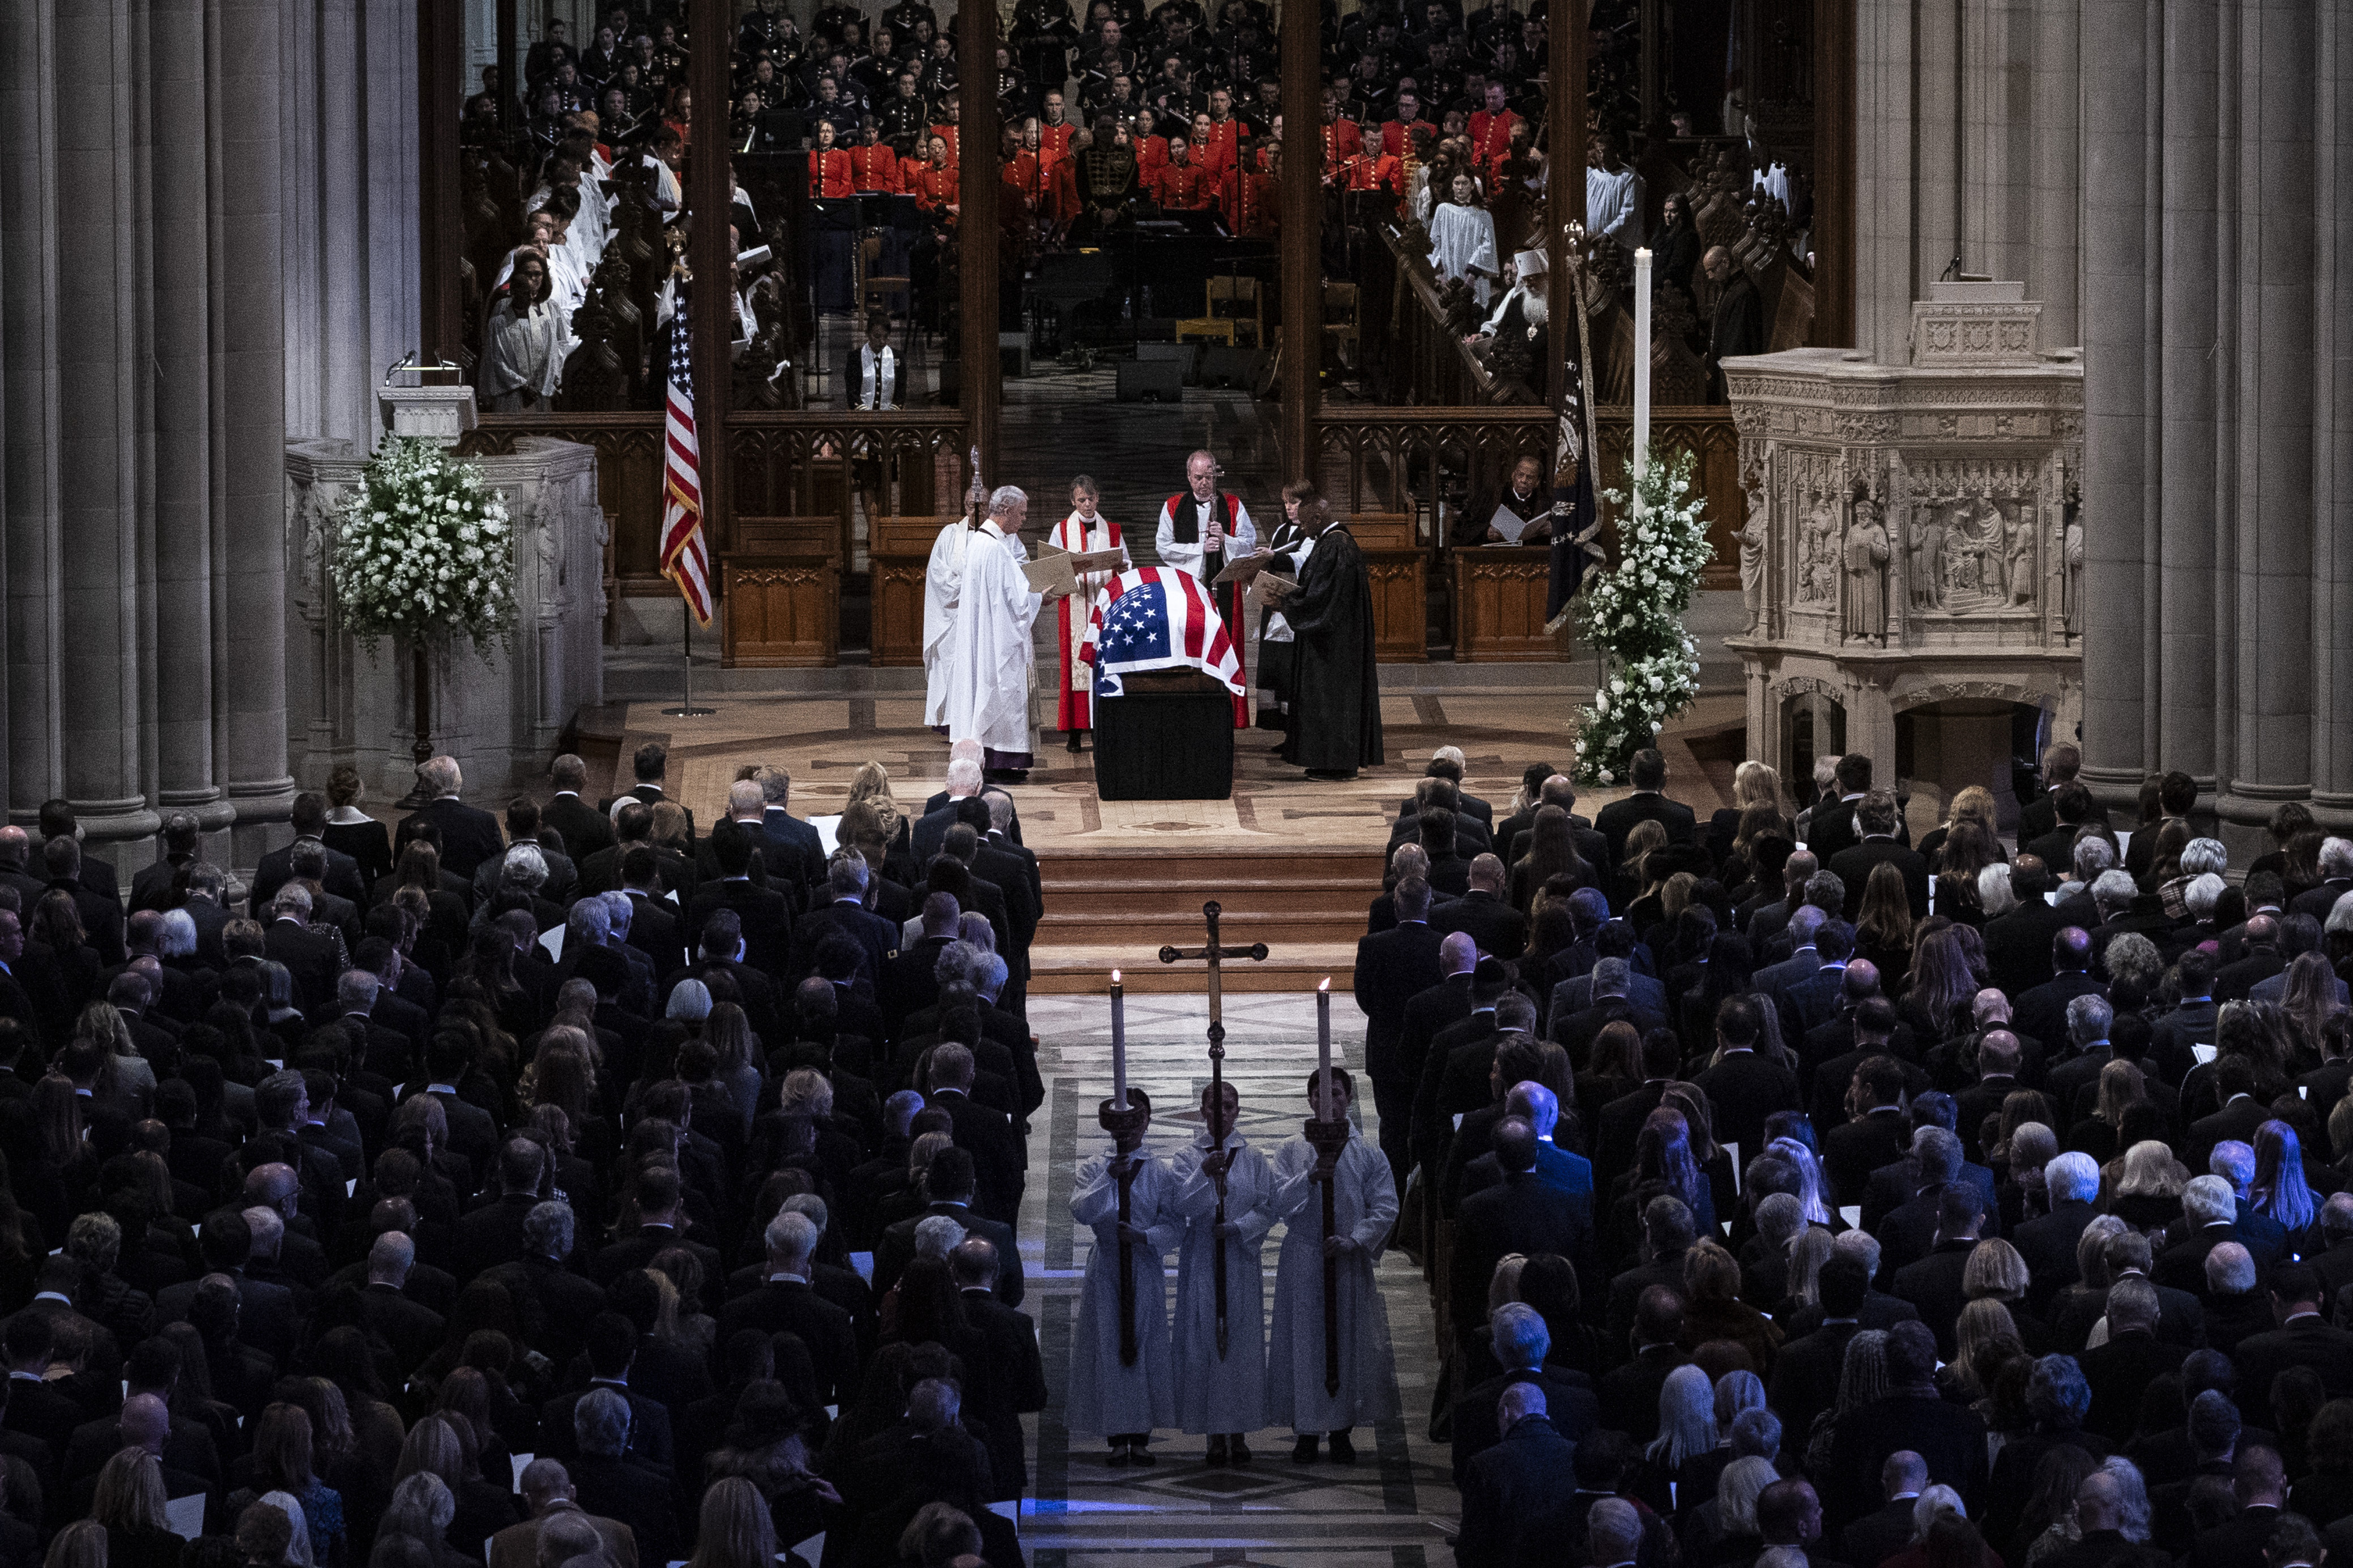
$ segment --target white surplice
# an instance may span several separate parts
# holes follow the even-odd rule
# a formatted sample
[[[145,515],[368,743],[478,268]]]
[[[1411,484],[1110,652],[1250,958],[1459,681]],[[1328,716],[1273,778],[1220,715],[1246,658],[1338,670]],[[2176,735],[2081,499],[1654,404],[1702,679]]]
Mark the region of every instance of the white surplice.
[[[1394,1378],[1388,1373],[1388,1329],[1375,1269],[1399,1206],[1387,1157],[1354,1131],[1338,1159],[1335,1187],[1335,1233],[1354,1238],[1357,1248],[1335,1259],[1339,1310],[1339,1392],[1327,1394],[1324,1375],[1322,1188],[1310,1179],[1317,1156],[1303,1136],[1287,1141],[1276,1156],[1274,1209],[1287,1223],[1279,1256],[1270,1347],[1268,1422],[1301,1433],[1326,1433],[1367,1424],[1395,1414]]]
[[[1238,1134],[1229,1134],[1227,1147],[1234,1155],[1228,1175],[1226,1215],[1238,1233],[1220,1243],[1215,1236],[1217,1187],[1200,1166],[1211,1145],[1206,1128],[1169,1160],[1176,1182],[1174,1209],[1185,1218],[1172,1347],[1177,1372],[1177,1425],[1187,1434],[1249,1433],[1266,1425],[1266,1348],[1261,1243],[1274,1223],[1274,1171],[1266,1157]],[[1227,1258],[1228,1350],[1221,1360],[1217,1351],[1215,1250],[1221,1244]]]
[[[1118,1183],[1108,1170],[1114,1152],[1107,1148],[1078,1166],[1071,1205],[1072,1217],[1093,1231],[1073,1340],[1065,1419],[1069,1432],[1101,1436],[1143,1433],[1175,1426],[1175,1405],[1163,1259],[1181,1240],[1182,1222],[1173,1211],[1174,1179],[1167,1163],[1143,1148],[1134,1156],[1142,1162],[1130,1184],[1130,1222],[1149,1234],[1149,1242],[1131,1247],[1130,1263],[1136,1316],[1137,1359],[1132,1365],[1122,1363],[1119,1289]]]
[[[1069,607],[1060,628],[1066,656],[1065,668],[1072,689],[1092,689],[1092,667],[1078,658],[1096,595],[1118,574],[1133,568],[1124,537],[1118,546],[1122,553],[1122,565],[1115,571],[1093,571],[1075,574],[1079,591],[1065,601]],[[1113,548],[1111,525],[1099,512],[1090,519],[1074,510],[1049,534],[1049,543],[1070,553],[1090,553]]]
[[[945,724],[951,742],[970,739],[998,753],[1027,753],[1031,750],[1029,700],[1033,626],[1043,597],[1029,588],[1022,568],[1027,548],[986,520],[964,548],[960,579],[947,605],[950,615],[937,660],[941,679],[938,723]]]
[[[1432,244],[1430,258],[1434,272],[1442,279],[1463,279],[1481,308],[1488,305],[1493,279],[1501,271],[1493,217],[1486,210],[1449,202],[1439,204],[1428,224]]]
[[[923,659],[926,680],[925,724],[936,727],[947,724],[945,712],[948,681],[943,657],[959,598],[964,563],[973,531],[959,519],[940,530],[926,566],[923,626]]]

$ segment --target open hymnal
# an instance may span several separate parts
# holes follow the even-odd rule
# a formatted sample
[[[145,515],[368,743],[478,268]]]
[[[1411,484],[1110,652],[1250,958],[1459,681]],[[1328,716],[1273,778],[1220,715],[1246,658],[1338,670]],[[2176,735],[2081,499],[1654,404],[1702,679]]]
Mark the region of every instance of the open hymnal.
[[[1512,511],[1506,507],[1499,505],[1490,521],[1490,528],[1503,536],[1501,543],[1518,544],[1529,521]]]
[[[1065,552],[1050,545],[1041,545],[1039,553],[1022,564],[1029,589],[1051,596],[1075,595],[1079,590],[1079,574],[1120,569],[1124,558],[1118,549],[1082,552]]]
[[[1273,557],[1252,554],[1231,559],[1211,581],[1212,587],[1238,582],[1247,583],[1260,575],[1271,563]]]

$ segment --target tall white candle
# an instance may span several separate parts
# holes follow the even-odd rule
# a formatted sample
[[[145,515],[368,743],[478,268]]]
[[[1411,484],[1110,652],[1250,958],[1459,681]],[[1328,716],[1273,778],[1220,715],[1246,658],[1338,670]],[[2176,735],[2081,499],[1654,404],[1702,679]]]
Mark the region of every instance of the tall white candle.
[[[1330,1071],[1332,1065],[1331,1042],[1331,1015],[1330,979],[1327,975],[1320,984],[1317,992],[1318,1047],[1318,1090],[1326,1102],[1318,1111],[1319,1117],[1327,1116],[1331,1081]]]
[[[1111,1000],[1113,1040],[1113,1108],[1124,1112],[1129,1109],[1126,1078],[1126,1058],[1124,1036],[1124,989],[1121,972],[1116,969],[1112,973]]]
[[[1651,286],[1652,253],[1645,247],[1635,250],[1634,309],[1635,312],[1633,391],[1633,430],[1630,465],[1636,511],[1641,510],[1640,487],[1646,469],[1650,440],[1651,357]]]

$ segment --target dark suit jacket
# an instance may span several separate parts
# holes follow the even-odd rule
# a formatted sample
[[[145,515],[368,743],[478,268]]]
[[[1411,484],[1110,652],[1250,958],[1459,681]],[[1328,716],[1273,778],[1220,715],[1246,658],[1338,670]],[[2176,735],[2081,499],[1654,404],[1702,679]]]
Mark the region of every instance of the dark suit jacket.
[[[888,1293],[915,1255],[915,1229],[922,1219],[938,1215],[955,1218],[972,1236],[989,1241],[996,1249],[999,1268],[995,1298],[1008,1308],[1018,1308],[1025,1295],[1025,1280],[1019,1250],[1010,1226],[976,1214],[967,1205],[934,1201],[916,1215],[887,1226],[875,1249],[871,1286],[876,1294]]]
[[[2055,973],[2052,979],[2013,998],[2013,1025],[2017,1030],[2049,1043],[2059,1050],[2069,1041],[2065,1016],[2067,1004],[2080,994],[2106,994],[2106,986],[2082,970]]]
[[[1455,1325],[1461,1332],[1484,1321],[1490,1284],[1495,1265],[1509,1253],[1554,1253],[1573,1262],[1589,1258],[1593,1241],[1591,1206],[1537,1179],[1532,1172],[1508,1176],[1503,1185],[1464,1197],[1457,1217],[1451,1278]]]
[[[1951,1240],[1939,1243],[1926,1256],[1894,1273],[1892,1293],[1915,1307],[1922,1321],[1936,1332],[1941,1359],[1951,1360],[1957,1349],[1957,1319],[1968,1298],[1962,1287],[1964,1269],[1976,1241]]]
[[[1838,1558],[1850,1568],[1873,1568],[1911,1546],[1916,1493],[1883,1504],[1880,1509],[1850,1522],[1839,1537]]]
[[[712,879],[699,885],[685,910],[685,931],[699,933],[712,915],[723,909],[734,911],[741,921],[744,950],[741,962],[776,978],[785,975],[791,943],[792,910],[784,895],[743,879]]]
[[[719,1313],[716,1342],[723,1345],[738,1329],[754,1328],[768,1333],[786,1330],[798,1335],[809,1350],[820,1394],[827,1403],[855,1400],[861,1374],[851,1314],[805,1283],[790,1279],[768,1281],[757,1290],[727,1302]]]
[[[1730,1054],[1694,1080],[1707,1093],[1715,1114],[1714,1134],[1718,1142],[1738,1143],[1744,1163],[1763,1147],[1764,1121],[1774,1111],[1799,1109],[1796,1080],[1788,1069],[1753,1052]]]
[[[1621,870],[1626,839],[1638,822],[1657,819],[1666,827],[1670,843],[1694,843],[1696,835],[1695,815],[1692,808],[1657,793],[1639,793],[1603,807],[1595,816],[1594,826],[1608,842],[1611,870]]]
[[[1982,1511],[1989,1469],[1984,1423],[1974,1412],[1929,1394],[1896,1394],[1847,1413],[1837,1424],[1823,1501],[1825,1518],[1844,1524],[1874,1510],[1881,1501],[1881,1476],[1887,1457],[1906,1448],[1921,1455],[1931,1480],[1954,1487],[1974,1518]]]
[[[1851,922],[1858,917],[1869,875],[1881,863],[1894,864],[1904,877],[1915,920],[1925,917],[1928,910],[1928,877],[1926,858],[1891,836],[1869,837],[1842,849],[1824,862],[1826,868],[1841,878],[1845,889],[1844,918]]]
[[[2353,1394],[2353,1333],[2329,1326],[2322,1316],[2306,1314],[2269,1331],[2253,1334],[2240,1342],[2235,1357],[2244,1389],[2269,1391],[2275,1374],[2290,1366],[2309,1366],[2318,1373],[2330,1399]]]
[[[880,984],[886,963],[900,950],[901,928],[852,900],[830,901],[795,920],[792,954],[785,979],[795,984],[815,972],[818,950],[828,937],[838,934],[856,944],[862,955],[861,972],[869,984]]]
[[[2029,1266],[2031,1281],[2027,1299],[2030,1309],[2040,1312],[2056,1291],[2079,1280],[2075,1248],[2084,1230],[2097,1212],[2093,1204],[2078,1201],[2055,1203],[2049,1213],[2019,1225],[2010,1239]]]
[[[1813,807],[1800,834],[1804,845],[1827,868],[1835,856],[1861,842],[1852,820],[1861,798],[1848,799],[1826,797]]]
[[[610,816],[591,807],[577,793],[566,792],[554,795],[542,807],[543,825],[554,828],[564,840],[568,855],[576,862],[617,842]]]
[[[1507,961],[1518,959],[1525,946],[1526,919],[1509,903],[1493,895],[1474,889],[1460,898],[1434,906],[1430,914],[1430,928],[1441,935],[1460,931],[1472,935],[1482,952]]]
[[[259,920],[279,889],[290,880],[293,844],[262,855],[257,866],[248,909]],[[322,845],[327,855],[327,870],[321,883],[324,890],[364,909],[368,903],[368,893],[355,858]]]
[[[392,1350],[396,1366],[403,1374],[412,1372],[439,1346],[444,1333],[444,1321],[441,1315],[406,1297],[399,1289],[370,1284],[360,1292],[355,1306],[361,1326],[383,1338]]]
[[[1353,974],[1354,997],[1366,1018],[1365,1057],[1367,1074],[1394,1083],[1398,1076],[1398,1054],[1408,1006],[1414,996],[1442,980],[1439,953],[1443,936],[1426,921],[1396,926],[1358,939]]]
[[[1042,1411],[1050,1398],[1033,1321],[987,1292],[965,1290],[962,1298],[967,1321],[986,1343],[987,1352],[965,1368],[965,1412],[985,1424],[983,1439],[990,1459],[993,1501],[1018,1499],[1029,1482],[1020,1415]]]
[[[2054,906],[2033,895],[2010,912],[1987,922],[1982,934],[1991,984],[2015,999],[2052,979],[2052,952],[2053,937],[2066,923]]]
[[[1767,1401],[1790,1429],[1810,1430],[1815,1415],[1834,1406],[1847,1345],[1862,1326],[1857,1320],[1824,1324],[1808,1333],[1787,1340],[1776,1356]]]
[[[1652,1344],[1603,1376],[1599,1390],[1602,1424],[1608,1427],[1624,1432],[1645,1445],[1658,1435],[1660,1394],[1672,1372],[1690,1360],[1677,1346]]]
[[[1573,1474],[1574,1444],[1545,1415],[1529,1415],[1516,1422],[1509,1433],[1465,1463],[1458,1461],[1454,1474],[1461,1493],[1461,1528],[1453,1556],[1458,1568],[1506,1568],[1514,1531],[1560,1490],[1564,1476]]]
[[[1461,1486],[1472,1462],[1504,1439],[1498,1426],[1498,1402],[1506,1388],[1516,1383],[1535,1384],[1546,1393],[1549,1420],[1556,1435],[1575,1443],[1598,1427],[1600,1420],[1600,1403],[1588,1377],[1555,1365],[1537,1369],[1516,1369],[1480,1383],[1454,1402],[1451,1425],[1451,1468],[1456,1485]]]
[[[1872,1173],[1902,1158],[1909,1148],[1912,1130],[1907,1116],[1898,1108],[1883,1108],[1865,1116],[1834,1126],[1822,1140],[1820,1161],[1822,1173],[1831,1190],[1834,1205],[1862,1205]]]
[[[484,860],[499,857],[506,847],[498,819],[488,812],[466,805],[452,796],[427,803],[407,820],[430,820],[440,831],[440,864],[444,873],[469,881]]]
[[[565,1462],[575,1489],[580,1496],[593,1500],[598,1511],[630,1527],[641,1568],[675,1560],[684,1549],[677,1526],[673,1481],[661,1471],[624,1458],[575,1455]],[[635,1423],[631,1441],[635,1452]]]
[[[2186,1347],[2163,1342],[2150,1332],[2138,1331],[2112,1336],[2105,1343],[2085,1350],[2076,1357],[2093,1394],[2090,1411],[2084,1426],[2119,1445],[2129,1440],[2136,1429],[2144,1392],[2150,1381],[2178,1372],[2188,1352]]]
[[[932,1097],[933,1107],[948,1110],[952,1121],[955,1143],[974,1154],[977,1189],[973,1206],[984,1215],[1009,1226],[1015,1222],[1021,1194],[1026,1150],[1006,1113],[960,1094],[938,1090]]]

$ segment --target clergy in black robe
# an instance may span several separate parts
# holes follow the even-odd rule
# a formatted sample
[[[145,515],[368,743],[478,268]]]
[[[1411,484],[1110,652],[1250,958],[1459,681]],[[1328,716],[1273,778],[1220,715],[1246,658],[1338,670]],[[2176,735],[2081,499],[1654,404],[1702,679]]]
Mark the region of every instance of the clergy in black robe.
[[[1530,455],[1518,458],[1505,481],[1491,492],[1474,496],[1467,510],[1456,516],[1451,531],[1454,544],[1471,546],[1510,542],[1493,521],[1499,510],[1519,519],[1518,542],[1533,544],[1548,542],[1553,497],[1544,483],[1541,460]]]
[[[1316,779],[1353,779],[1360,768],[1384,762],[1368,573],[1362,552],[1346,529],[1332,521],[1326,501],[1312,487],[1302,487],[1299,524],[1316,542],[1302,572],[1298,590],[1285,600],[1282,609],[1293,626],[1295,674],[1282,758]]]

